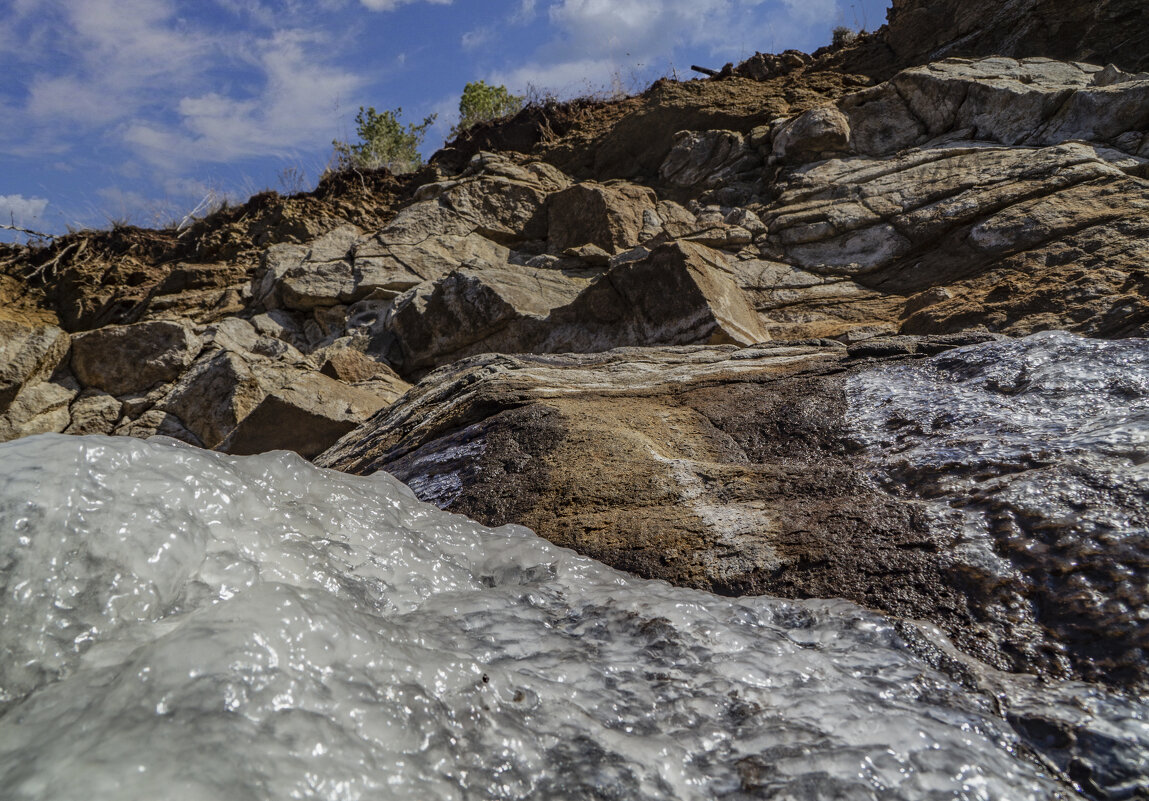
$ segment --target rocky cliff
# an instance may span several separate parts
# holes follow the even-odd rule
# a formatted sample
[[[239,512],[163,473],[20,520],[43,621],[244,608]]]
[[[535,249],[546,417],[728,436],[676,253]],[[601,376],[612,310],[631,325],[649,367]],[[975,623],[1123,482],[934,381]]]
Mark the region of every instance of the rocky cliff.
[[[285,447],[345,472],[392,471],[430,501],[495,525],[513,521],[620,568],[722,593],[846,598],[900,617],[933,621],[965,652],[997,667],[1143,690],[1146,686],[1146,489],[1129,466],[1143,463],[1148,388],[1138,370],[1149,331],[1149,77],[1142,44],[1149,26],[1143,3],[972,3],[895,1],[888,26],[843,50],[755,57],[709,81],[659,82],[639,97],[530,107],[511,120],[470,130],[414,175],[332,175],[307,196],[262,195],[183,230],[82,232],[41,247],[0,250],[0,439],[50,432],[170,437],[235,454]],[[1105,446],[1080,444],[1106,408],[1134,416],[1113,423]],[[1034,401],[1036,391],[1105,400],[1104,409]],[[1042,372],[1047,363],[1079,365],[1076,384]],[[1027,431],[1016,446],[1000,451],[1001,431]],[[1064,417],[1055,430],[1031,422]]]

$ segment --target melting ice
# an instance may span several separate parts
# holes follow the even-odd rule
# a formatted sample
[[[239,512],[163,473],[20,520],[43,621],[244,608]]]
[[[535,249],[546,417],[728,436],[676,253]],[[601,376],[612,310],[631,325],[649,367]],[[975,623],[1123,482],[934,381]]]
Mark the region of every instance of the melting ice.
[[[983,598],[1010,632],[1012,649],[1059,668],[1145,685],[1149,647],[1149,341],[1137,339],[1110,341],[1087,339],[1058,331],[959,349],[922,362],[904,363],[860,374],[849,381],[850,415],[858,439],[867,445],[879,482],[897,492],[908,492],[930,501],[940,529],[953,540],[950,558],[985,576]],[[1040,643],[1049,634],[1059,639],[1054,649]],[[1149,773],[1149,755],[1143,756],[1144,769]]]
[[[970,691],[913,654],[886,619],[843,602],[728,599],[628,577],[512,526],[492,530],[418,502],[404,486],[384,474],[362,479],[319,469],[288,453],[233,458],[164,440],[43,436],[0,445],[0,794],[6,799],[714,799],[1049,799],[1064,791],[1027,753],[987,696]]]

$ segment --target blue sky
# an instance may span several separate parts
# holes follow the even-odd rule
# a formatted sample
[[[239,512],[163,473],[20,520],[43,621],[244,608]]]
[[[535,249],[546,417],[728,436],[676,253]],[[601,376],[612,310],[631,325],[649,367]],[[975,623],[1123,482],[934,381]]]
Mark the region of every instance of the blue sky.
[[[104,227],[117,220],[156,226],[181,218],[207,198],[226,196],[237,201],[263,189],[297,189],[297,174],[310,189],[330,159],[332,138],[354,140],[354,115],[360,105],[403,109],[404,122],[439,114],[422,150],[427,156],[440,146],[456,116],[459,96],[466,82],[482,78],[522,94],[532,87],[567,97],[616,89],[636,91],[663,74],[689,79],[691,63],[717,67],[760,51],[811,50],[828,43],[834,26],[878,28],[884,21],[887,0],[0,0],[0,141],[0,221],[57,234],[70,227]]]

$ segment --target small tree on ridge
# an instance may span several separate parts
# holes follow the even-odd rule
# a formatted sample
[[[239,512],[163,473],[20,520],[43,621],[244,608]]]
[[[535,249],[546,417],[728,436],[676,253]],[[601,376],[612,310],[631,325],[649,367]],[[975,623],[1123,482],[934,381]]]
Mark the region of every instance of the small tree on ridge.
[[[494,120],[514,114],[523,107],[524,97],[512,95],[504,86],[490,86],[482,80],[466,84],[459,104],[460,120],[450,131],[453,138],[478,123]]]
[[[398,121],[403,109],[386,110],[379,114],[374,107],[365,108],[361,106],[356,117],[357,132],[360,142],[354,145],[334,139],[333,144],[338,167],[342,169],[357,168],[375,169],[384,167],[397,174],[412,171],[422,165],[422,158],[418,151],[428,129],[437,116],[433,114],[426,117],[420,125],[410,124],[405,127]]]

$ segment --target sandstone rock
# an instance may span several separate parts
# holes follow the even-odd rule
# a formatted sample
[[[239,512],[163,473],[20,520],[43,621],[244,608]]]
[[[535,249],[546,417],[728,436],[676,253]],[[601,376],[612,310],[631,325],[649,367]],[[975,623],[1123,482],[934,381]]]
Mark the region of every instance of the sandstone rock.
[[[570,179],[554,167],[538,162],[518,165],[502,154],[481,152],[475,156],[460,178],[451,182],[434,195],[443,206],[453,211],[470,224],[475,232],[504,244],[522,240],[537,240],[546,238],[546,215],[544,207],[547,196],[570,185]]]
[[[300,323],[289,313],[281,309],[272,309],[264,313],[254,316],[251,320],[251,324],[259,334],[269,336],[285,342],[297,348],[306,346],[307,342]]]
[[[299,371],[279,387],[270,390],[254,408],[244,416],[217,448],[227,453],[247,454],[279,449],[293,450],[306,458],[311,458],[324,451],[342,436],[355,428],[387,403],[383,398],[366,390],[349,386],[320,373]]]
[[[593,271],[578,273],[514,265],[498,268],[469,268],[457,271],[438,282],[415,291],[398,301],[377,346],[384,357],[406,375],[417,374],[456,358],[483,352],[591,352],[632,345],[714,343],[751,343],[769,338],[721,252],[686,242],[674,242],[631,260],[617,260],[604,277]]]
[[[263,271],[253,289],[253,294],[267,308],[281,307],[304,310],[350,302],[370,291],[359,287],[352,269],[351,253],[362,233],[359,229],[352,225],[344,225],[329,232],[307,245],[283,244],[268,248],[264,258]]]
[[[186,442],[197,447],[204,447],[204,443],[183,424],[182,420],[174,414],[158,409],[153,409],[145,412],[136,419],[125,420],[115,429],[114,434],[120,436],[129,436],[145,439],[154,436],[164,436]]]
[[[856,152],[869,155],[887,155],[947,135],[1011,145],[1055,145],[1075,139],[1106,144],[1131,131],[1142,131],[1149,126],[1149,81],[1087,64],[1058,62],[1040,58],[1018,60],[1000,57],[975,60],[951,59],[899,72],[889,82],[844,98],[839,105],[849,120],[850,144]]]
[[[320,366],[318,372],[345,383],[352,383],[369,380],[383,376],[396,376],[394,372],[388,365],[373,358],[362,351],[353,347],[348,340],[336,343],[315,353],[316,361]]]
[[[654,230],[651,237],[658,234],[664,234],[664,238],[674,239],[686,236],[699,230],[700,226],[695,214],[691,213],[688,209],[675,202],[663,200],[659,202],[654,212],[645,212],[651,216],[651,226]]]
[[[588,244],[593,244],[611,254],[627,250],[640,243],[640,234],[643,229],[643,212],[655,208],[658,199],[651,190],[631,184],[605,185],[586,181],[551,195],[547,203],[549,242],[552,250],[558,252]]]
[[[112,434],[121,416],[121,412],[124,405],[120,400],[109,394],[98,390],[84,390],[70,405],[70,423],[62,432],[66,434],[75,435]]]
[[[602,279],[589,286],[573,303],[550,314],[545,335],[533,352],[588,352],[632,345],[726,343],[748,344],[768,339],[748,301],[736,283],[726,257],[720,252],[686,242],[673,242],[656,248],[647,258],[619,263]]]
[[[78,393],[79,388],[74,379],[66,375],[54,375],[52,380],[30,383],[23,386],[0,417],[0,441],[7,441],[21,437],[45,433],[61,433],[68,427],[70,420],[69,404]]]
[[[252,324],[239,317],[230,317],[207,327],[203,333],[203,341],[206,347],[216,348],[237,353],[259,356],[287,364],[307,365],[307,359],[290,342],[267,333],[263,333]]]
[[[751,174],[762,167],[762,158],[746,141],[744,135],[730,131],[683,131],[676,134],[673,147],[659,169],[659,179],[672,186],[700,190],[713,188],[738,181],[756,178]]]
[[[612,255],[595,244],[587,244],[565,249],[561,255],[593,267],[606,267],[612,262]]]
[[[124,395],[147,390],[157,384],[171,381],[179,376],[199,353],[202,343],[188,324],[180,322],[154,321],[127,325],[109,326],[73,336],[71,366],[83,386],[99,389],[114,395]]]
[[[24,386],[42,382],[54,372],[68,352],[70,337],[59,328],[51,325],[31,326],[18,322],[0,319],[0,415],[6,411]]]
[[[911,150],[892,158],[852,157],[807,165],[784,180],[777,200],[760,212],[770,234],[760,241],[766,259],[735,263],[740,283],[777,336],[837,336],[860,324],[897,323],[913,334],[958,331],[976,321],[994,330],[1019,334],[1050,327],[1124,335],[1145,329],[1149,310],[1139,289],[1149,235],[1138,210],[1149,205],[1149,187],[1110,162],[1092,144],[1072,143],[1036,149],[957,142]]]
[[[828,107],[810,110],[782,125],[774,137],[772,155],[775,160],[782,162],[804,162],[827,158],[847,151],[850,143],[850,121],[838,108]]]
[[[392,403],[409,390],[411,385],[404,381],[390,366],[375,359],[353,345],[351,338],[339,341],[313,354],[320,366],[319,372],[331,378],[373,393],[386,405]],[[363,342],[363,348],[367,347],[369,343]]]
[[[202,339],[205,347],[212,347],[225,350],[255,352],[260,346],[260,337],[266,335],[259,332],[251,322],[237,317],[232,317],[209,326],[204,329]]]
[[[382,297],[393,298],[427,280],[438,280],[464,262],[475,260],[496,264],[507,262],[510,255],[509,249],[477,233],[474,224],[436,200],[430,200],[412,204],[404,209],[382,230],[357,244],[354,261],[355,282],[365,297],[372,294]]]
[[[157,405],[155,411],[172,413],[202,443],[203,447],[214,448],[256,407],[267,393],[247,362],[237,354],[227,351],[217,351],[198,360],[180,379]]]
[[[487,350],[527,350],[532,347],[533,321],[544,320],[556,308],[570,304],[588,285],[590,278],[587,273],[570,275],[563,271],[509,265],[501,267],[467,267],[454,271],[441,280],[412,292],[397,301],[393,315],[386,322],[385,330],[389,343],[383,355],[405,373],[418,372],[458,357]]]

